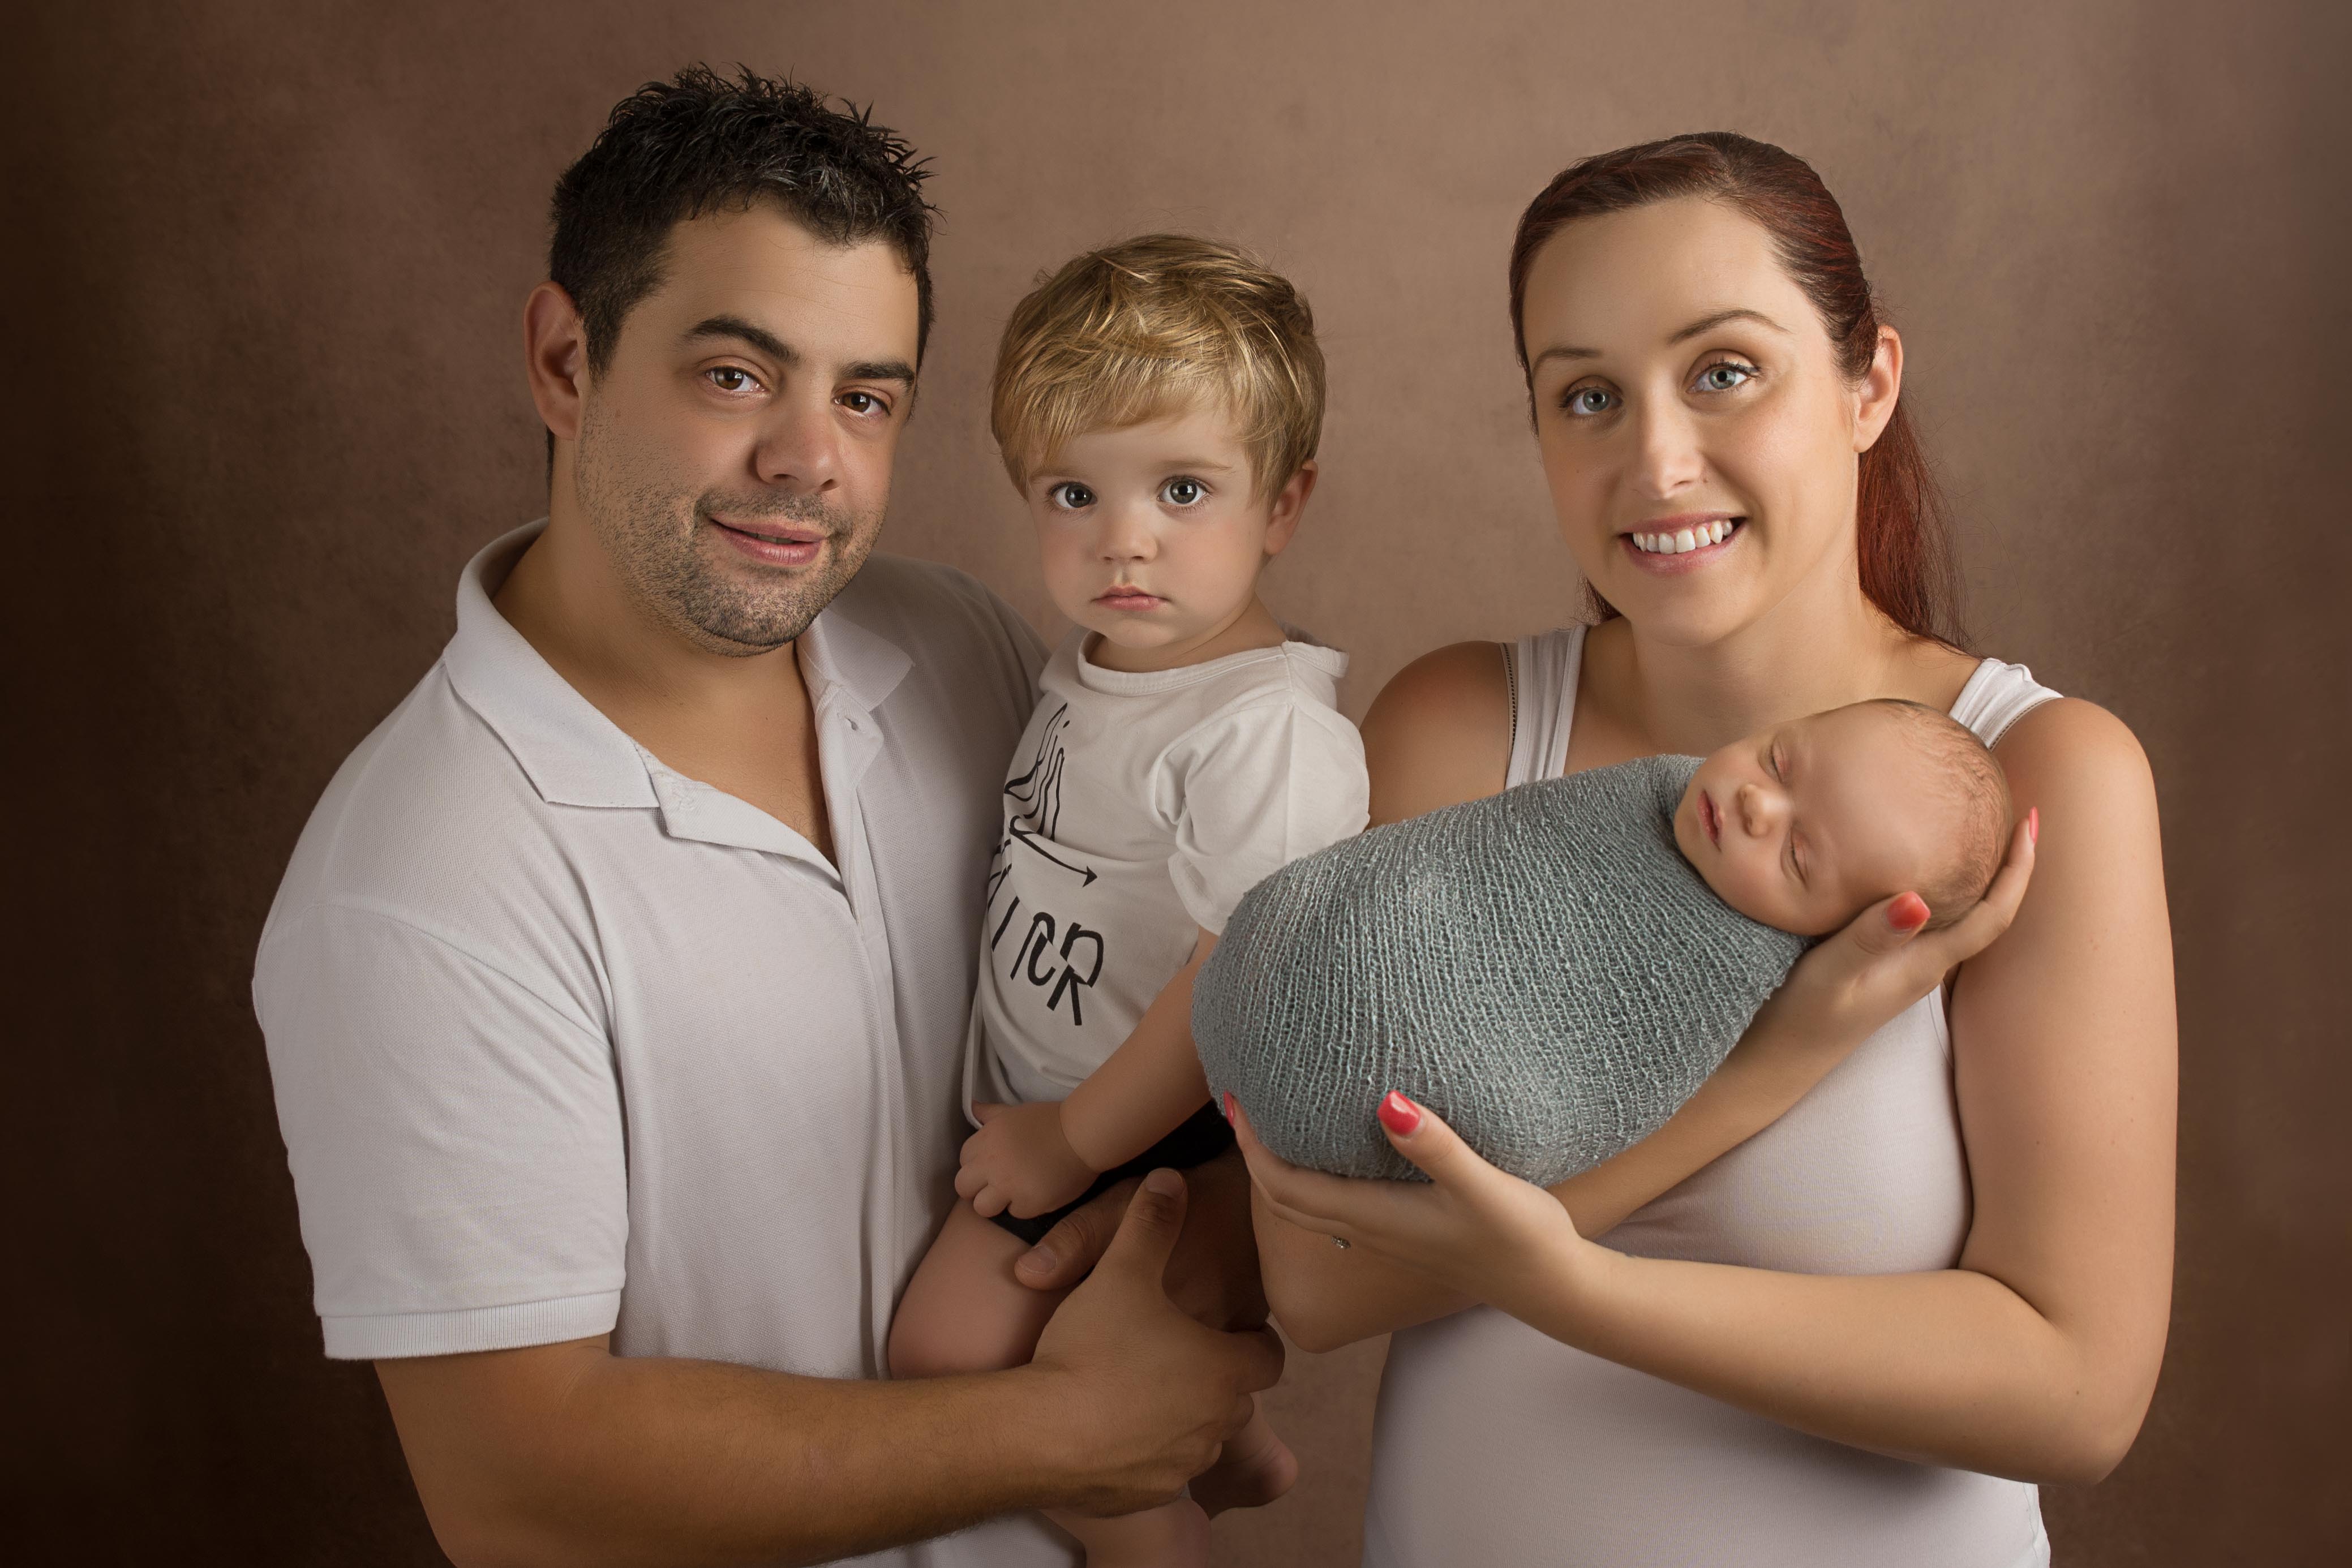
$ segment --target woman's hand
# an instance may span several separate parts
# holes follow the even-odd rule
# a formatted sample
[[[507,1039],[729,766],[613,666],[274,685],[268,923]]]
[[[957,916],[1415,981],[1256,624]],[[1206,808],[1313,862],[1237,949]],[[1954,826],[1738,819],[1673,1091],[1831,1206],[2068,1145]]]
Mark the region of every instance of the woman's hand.
[[[963,1144],[955,1187],[959,1196],[971,1200],[976,1213],[988,1218],[1008,1210],[1018,1219],[1053,1211],[1082,1196],[1098,1174],[1073,1150],[1063,1130],[1060,1103],[1038,1102],[1020,1104],[975,1103],[972,1113],[982,1125]]]
[[[1809,951],[1750,1024],[1749,1037],[1769,1036],[1834,1052],[1837,1059],[1941,984],[1946,975],[1991,945],[2013,922],[2032,873],[2039,815],[2032,811],[2014,831],[2005,862],[1978,904],[1952,925],[1932,933],[1923,932],[1929,910],[1916,893],[1903,893],[1867,908],[1841,930]]]
[[[1507,1311],[1539,1296],[1555,1302],[1603,1250],[1580,1237],[1562,1205],[1548,1192],[1494,1166],[1476,1154],[1434,1113],[1392,1091],[1381,1104],[1378,1116],[1391,1145],[1431,1179],[1428,1184],[1348,1178],[1296,1167],[1269,1152],[1254,1135],[1245,1113],[1229,1093],[1223,1102],[1258,1194],[1276,1218],[1427,1274],[1456,1291]]]

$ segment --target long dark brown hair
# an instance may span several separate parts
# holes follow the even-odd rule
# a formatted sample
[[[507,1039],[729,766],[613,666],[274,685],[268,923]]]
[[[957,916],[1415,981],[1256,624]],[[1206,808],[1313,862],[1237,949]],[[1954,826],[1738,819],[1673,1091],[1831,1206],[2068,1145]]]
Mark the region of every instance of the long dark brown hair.
[[[1743,213],[1772,236],[1780,263],[1819,312],[1843,374],[1859,381],[1874,361],[1882,315],[1840,206],[1808,163],[1780,148],[1730,132],[1716,131],[1678,136],[1590,157],[1565,169],[1529,204],[1519,223],[1510,259],[1510,311],[1515,341],[1524,374],[1529,371],[1523,320],[1527,280],[1535,255],[1559,229],[1580,219],[1690,195],[1721,201]],[[1958,582],[1945,505],[1906,410],[1899,401],[1878,440],[1860,459],[1857,504],[1857,550],[1861,590],[1872,604],[1908,632],[1959,647]],[[1594,591],[1594,604],[1604,619],[1618,612]]]

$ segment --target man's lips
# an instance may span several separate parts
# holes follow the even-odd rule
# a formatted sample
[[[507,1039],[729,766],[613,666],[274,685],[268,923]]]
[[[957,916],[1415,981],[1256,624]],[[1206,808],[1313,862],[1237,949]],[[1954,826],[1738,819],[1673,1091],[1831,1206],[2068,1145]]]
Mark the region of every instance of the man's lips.
[[[812,561],[830,536],[821,529],[747,523],[731,524],[712,517],[708,519],[726,541],[740,553],[765,564],[782,566],[803,566]]]

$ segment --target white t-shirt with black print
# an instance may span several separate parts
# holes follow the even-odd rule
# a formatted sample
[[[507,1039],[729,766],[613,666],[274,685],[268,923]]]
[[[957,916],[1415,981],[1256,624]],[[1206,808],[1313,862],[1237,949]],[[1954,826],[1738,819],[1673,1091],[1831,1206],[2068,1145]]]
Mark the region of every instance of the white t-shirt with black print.
[[[1040,699],[1009,768],[982,939],[981,969],[967,1051],[967,1100],[1061,1100],[1123,1043],[1156,996],[1190,957],[1198,927],[1217,934],[1249,887],[1293,859],[1361,831],[1368,819],[1368,782],[1360,737],[1335,705],[1347,655],[1302,639],[1160,673],[1106,670],[1084,657],[1089,633],[1077,630],[1058,648],[1040,677]]]

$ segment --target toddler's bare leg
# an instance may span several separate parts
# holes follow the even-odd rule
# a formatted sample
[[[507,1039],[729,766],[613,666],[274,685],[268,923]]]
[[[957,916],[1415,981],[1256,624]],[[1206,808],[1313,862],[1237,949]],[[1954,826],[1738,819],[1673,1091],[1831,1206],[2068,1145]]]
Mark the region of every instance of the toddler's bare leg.
[[[1165,1505],[1121,1516],[1096,1517],[1053,1511],[1047,1516],[1079,1540],[1086,1552],[1087,1568],[1209,1568],[1210,1534],[1207,1516],[1199,1504],[1187,1498]]]
[[[1210,1517],[1229,1509],[1265,1506],[1285,1494],[1297,1482],[1299,1467],[1296,1457],[1255,1406],[1246,1427],[1225,1444],[1218,1461],[1191,1483],[1190,1493]]]
[[[1024,1364],[1033,1354],[1039,1335],[1067,1291],[1038,1291],[1018,1282],[1013,1264],[1028,1249],[1025,1243],[959,1201],[902,1295],[891,1326],[887,1354],[893,1377],[908,1378],[994,1370]]]

